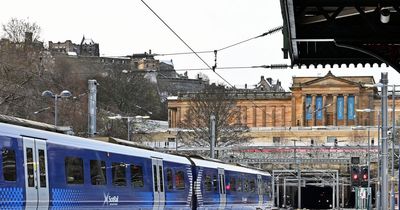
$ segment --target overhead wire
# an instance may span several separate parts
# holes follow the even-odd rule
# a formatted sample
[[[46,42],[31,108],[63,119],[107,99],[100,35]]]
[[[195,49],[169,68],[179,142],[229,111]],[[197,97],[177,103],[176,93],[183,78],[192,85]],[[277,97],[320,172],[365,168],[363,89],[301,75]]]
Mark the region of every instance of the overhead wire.
[[[211,51],[215,53],[215,63],[214,67],[212,67],[200,57],[198,53],[193,50],[173,29],[149,6],[144,0],[141,0],[142,3],[170,30],[176,36],[192,51],[192,53],[196,55],[208,68],[207,70],[211,70],[219,77],[224,81],[232,88],[236,89],[236,87],[234,86],[218,73],[215,71],[217,58],[216,59],[217,50]],[[278,27],[273,29],[258,36],[236,43],[220,49],[224,50],[229,48],[240,44],[251,40],[257,38],[273,33],[274,33],[282,29],[284,27]],[[261,107],[257,106],[253,100],[251,101],[254,106],[264,111]],[[286,66],[286,64],[282,64],[284,65],[276,65],[279,66]],[[269,66],[272,67],[272,66],[273,65]]]
[[[200,55],[193,50],[176,32],[158,15],[144,0],[141,0],[142,3],[158,18],[165,26],[187,46],[202,62],[211,70],[213,70],[213,69],[208,63],[204,61],[204,59],[200,57]],[[231,86],[234,86],[231,84],[223,77],[218,73],[214,71],[213,72],[224,81]]]
[[[281,27],[276,27],[260,35],[252,37],[247,39],[221,48],[216,50],[213,50],[199,51],[195,53],[201,54],[208,53],[215,53],[215,51],[221,51],[241,44],[252,40],[255,39],[260,38],[267,35],[275,33],[283,29],[283,26],[279,26]],[[194,52],[178,52],[176,53],[165,53],[153,54],[156,56],[160,56],[177,55],[182,55],[193,54]]]

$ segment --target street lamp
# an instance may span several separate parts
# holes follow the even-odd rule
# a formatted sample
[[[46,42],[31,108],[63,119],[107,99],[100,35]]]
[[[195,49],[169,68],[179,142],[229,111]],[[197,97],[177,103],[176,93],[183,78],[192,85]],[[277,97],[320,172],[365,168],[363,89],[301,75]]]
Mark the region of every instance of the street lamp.
[[[118,115],[114,116],[107,117],[110,119],[127,119],[128,133],[127,138],[129,142],[131,137],[130,135],[131,131],[130,132],[131,128],[131,124],[130,126],[132,120],[135,119],[148,119],[151,117],[147,116],[131,116],[133,117],[129,116],[125,116]]]
[[[42,92],[42,96],[47,97],[55,98],[54,99],[55,108],[54,117],[54,125],[56,128],[57,124],[57,102],[59,98],[66,98],[72,96],[71,92],[67,90],[64,90],[59,94],[58,95],[53,93],[53,92],[49,90],[45,90],[47,91]]]

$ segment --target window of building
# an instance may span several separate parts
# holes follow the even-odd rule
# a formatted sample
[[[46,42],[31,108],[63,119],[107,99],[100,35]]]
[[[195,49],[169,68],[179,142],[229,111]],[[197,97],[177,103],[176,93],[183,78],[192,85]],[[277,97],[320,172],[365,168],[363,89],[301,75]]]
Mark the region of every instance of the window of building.
[[[327,136],[327,143],[335,143],[335,139],[337,139],[337,137],[335,136]]]
[[[180,190],[185,189],[184,174],[184,172],[182,171],[177,171],[175,174],[175,181],[176,189]]]
[[[131,182],[133,187],[143,187],[144,185],[143,173],[142,166],[135,165],[131,165],[130,167],[131,175]]]
[[[17,176],[16,171],[16,160],[15,151],[11,149],[5,148],[2,151],[2,158],[3,172],[4,180],[7,181],[16,181]]]
[[[94,185],[104,185],[107,183],[106,174],[106,168],[105,161],[95,160],[90,160],[90,168],[91,184]]]
[[[173,189],[173,174],[172,169],[168,168],[166,171],[167,183],[167,189]]]
[[[204,184],[205,191],[209,192],[212,191],[212,186],[211,177],[210,175],[206,175],[205,179]]]
[[[83,184],[84,182],[84,175],[83,160],[82,158],[74,157],[66,157],[65,160],[65,171],[67,184]]]
[[[276,144],[280,144],[281,139],[279,138],[281,137],[273,137],[273,143]]]
[[[218,192],[218,184],[217,177],[215,174],[213,177],[213,182],[214,192]]]
[[[112,182],[114,186],[126,186],[126,167],[125,163],[114,163],[116,162],[112,163]]]

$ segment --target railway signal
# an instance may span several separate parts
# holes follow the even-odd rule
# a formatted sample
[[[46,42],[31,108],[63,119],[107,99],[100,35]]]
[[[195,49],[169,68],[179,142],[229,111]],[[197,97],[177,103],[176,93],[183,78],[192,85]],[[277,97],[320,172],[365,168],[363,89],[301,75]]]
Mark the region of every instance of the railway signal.
[[[361,178],[360,176],[361,183],[361,187],[368,187],[368,181],[369,177],[368,172],[368,166],[362,166],[360,170],[360,174]]]
[[[355,165],[351,166],[351,185],[354,186],[359,186],[360,184],[360,167],[358,166],[353,166]]]

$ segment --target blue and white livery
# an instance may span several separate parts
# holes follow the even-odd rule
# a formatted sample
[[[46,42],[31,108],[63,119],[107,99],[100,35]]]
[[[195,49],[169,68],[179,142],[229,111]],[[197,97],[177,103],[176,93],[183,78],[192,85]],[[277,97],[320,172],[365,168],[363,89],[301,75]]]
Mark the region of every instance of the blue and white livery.
[[[140,209],[144,210],[171,209],[265,209],[270,207],[271,199],[271,178],[270,174],[260,171],[203,159],[168,154],[132,147],[34,129],[4,123],[0,123],[0,209]]]

